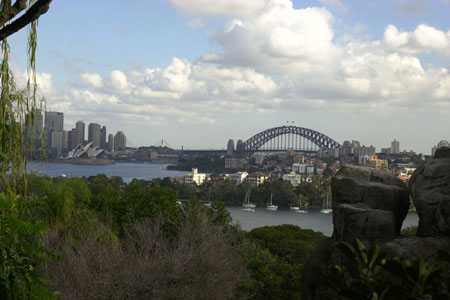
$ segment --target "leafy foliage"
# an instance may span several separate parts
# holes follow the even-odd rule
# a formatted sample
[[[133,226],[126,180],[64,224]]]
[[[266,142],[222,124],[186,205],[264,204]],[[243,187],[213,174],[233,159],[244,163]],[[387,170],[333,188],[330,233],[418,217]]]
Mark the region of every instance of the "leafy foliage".
[[[4,194],[0,194],[0,298],[7,300],[38,299],[52,299],[53,295],[48,291],[47,287],[40,274],[39,269],[47,256],[41,238],[44,232],[43,227],[35,223],[29,221],[21,217],[20,212],[15,203],[18,200]]]
[[[440,259],[429,261],[420,258],[412,260],[389,257],[380,250],[379,246],[368,247],[362,242],[357,240],[355,246],[347,243],[340,243],[338,247],[345,258],[342,264],[334,266],[329,279],[329,283],[333,290],[339,295],[339,299],[354,299],[385,300],[396,299],[403,300],[440,299],[448,299],[448,276],[444,275],[444,269]]]

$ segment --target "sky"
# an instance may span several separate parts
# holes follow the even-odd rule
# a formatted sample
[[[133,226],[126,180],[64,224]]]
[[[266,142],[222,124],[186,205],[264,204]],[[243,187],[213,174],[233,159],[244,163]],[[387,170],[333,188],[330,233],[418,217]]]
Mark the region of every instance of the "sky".
[[[305,1],[293,0],[81,0],[73,1],[53,0],[50,11],[40,19],[37,63],[39,92],[46,100],[47,109],[65,112],[65,129],[70,129],[77,120],[105,124],[110,132],[124,131],[130,146],[155,145],[163,139],[172,147],[198,149],[224,148],[229,138],[244,140],[263,130],[293,122],[297,125],[319,131],[340,142],[355,139],[378,148],[387,147],[394,138],[399,139],[403,149],[427,153],[441,140],[450,138],[450,0],[313,0]],[[13,68],[18,84],[25,82],[26,58],[26,30],[10,38]]]

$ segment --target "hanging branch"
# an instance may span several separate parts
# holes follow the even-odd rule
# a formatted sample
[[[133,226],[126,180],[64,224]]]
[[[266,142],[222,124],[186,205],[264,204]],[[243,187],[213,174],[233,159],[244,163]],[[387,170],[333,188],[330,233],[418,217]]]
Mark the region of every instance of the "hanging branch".
[[[9,21],[11,22],[0,29],[0,41],[5,39],[9,36],[15,33],[23,28],[29,24],[37,20],[40,16],[44,14],[49,10],[50,4],[53,0],[38,0],[22,15],[16,19],[12,20],[15,16],[26,8],[26,0],[17,0],[12,6],[5,4],[3,8],[2,14],[0,17],[0,25],[4,24]]]

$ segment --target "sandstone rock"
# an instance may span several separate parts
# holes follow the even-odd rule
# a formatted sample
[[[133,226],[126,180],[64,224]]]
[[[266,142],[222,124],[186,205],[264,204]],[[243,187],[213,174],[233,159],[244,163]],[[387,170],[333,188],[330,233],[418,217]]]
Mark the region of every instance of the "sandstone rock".
[[[418,236],[434,236],[445,235],[450,236],[450,157],[446,147],[437,149],[435,157],[416,170],[410,181],[410,187],[411,193],[419,218]]]
[[[420,258],[426,260],[431,260],[439,256],[441,252],[448,252],[450,248],[450,239],[442,237],[417,237],[403,237],[397,238],[387,243],[382,246],[382,250],[391,257],[398,257],[411,260]]]
[[[358,238],[373,241],[388,241],[398,236],[397,225],[392,211],[373,209],[364,204],[356,204],[352,205],[348,204],[340,204],[335,207],[334,216],[334,238],[339,241],[342,240],[351,242]]]
[[[333,208],[333,216],[334,230],[333,237],[337,240],[344,240],[351,241],[351,239],[358,238],[364,240],[384,240],[391,239],[399,235],[403,221],[408,213],[409,205],[409,196],[407,188],[398,178],[386,172],[365,167],[352,166],[344,166],[332,180]]]

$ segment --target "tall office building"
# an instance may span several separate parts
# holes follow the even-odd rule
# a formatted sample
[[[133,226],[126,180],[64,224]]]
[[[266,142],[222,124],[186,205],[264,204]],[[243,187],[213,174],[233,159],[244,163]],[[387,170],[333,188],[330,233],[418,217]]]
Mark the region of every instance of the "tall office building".
[[[88,142],[93,142],[93,147],[100,147],[101,145],[101,126],[98,124],[94,123],[90,123],[88,127]]]
[[[113,152],[114,150],[114,136],[113,134],[109,134],[108,139],[108,144],[107,149],[109,152]]]
[[[120,151],[122,151],[126,149],[126,138],[125,134],[121,131],[118,131],[115,136],[114,139],[114,150],[115,152]]]
[[[51,148],[55,151],[57,157],[59,157],[62,155],[64,144],[64,135],[63,131],[51,131],[51,145],[50,143]]]
[[[400,142],[398,140],[394,139],[395,140],[391,142],[391,152],[392,154],[396,154],[400,153]]]
[[[101,128],[101,132],[100,147],[102,149],[107,149],[107,131],[106,126],[104,126]]]
[[[47,146],[52,149],[56,150],[58,157],[62,151],[62,138],[64,127],[64,114],[61,112],[45,112],[45,135],[47,142]],[[56,149],[56,146],[60,146],[61,145],[60,149]],[[53,138],[57,138],[58,140],[53,141]],[[53,135],[54,132],[58,132],[58,134]],[[61,140],[58,139],[61,135]]]
[[[69,131],[64,130],[63,132],[62,147],[63,152],[70,150],[69,147]]]
[[[227,144],[227,154],[228,156],[232,156],[235,150],[235,146],[234,141],[233,139],[230,139]]]
[[[45,127],[46,131],[61,131],[61,133],[64,129],[64,114],[61,112],[45,112]]]
[[[41,110],[36,110],[27,115],[26,124],[25,135],[26,133],[26,139],[28,143],[35,144],[35,142],[40,140],[42,136],[43,128],[43,116]]]
[[[80,134],[77,128],[74,128],[70,130],[68,134],[68,138],[69,150],[71,150],[73,149],[80,144]]]
[[[85,142],[85,123],[83,121],[79,121],[77,122],[75,127],[78,131],[79,135],[78,135],[79,137],[77,141],[77,145]]]

